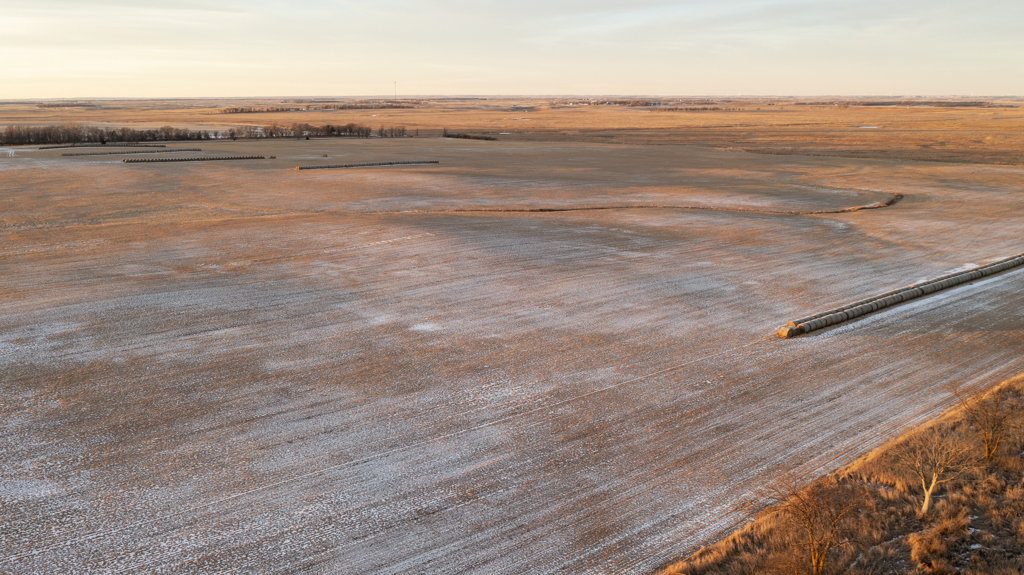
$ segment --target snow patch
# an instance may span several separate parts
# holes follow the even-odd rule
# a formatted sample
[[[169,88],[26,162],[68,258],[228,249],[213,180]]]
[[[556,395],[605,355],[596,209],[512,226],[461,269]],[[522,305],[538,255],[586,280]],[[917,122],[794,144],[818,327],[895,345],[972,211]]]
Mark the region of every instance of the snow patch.
[[[59,493],[60,489],[53,483],[48,481],[35,479],[4,479],[0,481],[0,500],[8,500],[19,501],[51,497]]]

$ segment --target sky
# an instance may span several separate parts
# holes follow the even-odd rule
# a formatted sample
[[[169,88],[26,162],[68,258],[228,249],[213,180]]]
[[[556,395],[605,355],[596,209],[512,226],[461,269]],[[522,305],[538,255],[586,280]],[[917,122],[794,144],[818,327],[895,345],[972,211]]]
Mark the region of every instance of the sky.
[[[399,96],[434,95],[1024,95],[1024,0],[788,0],[523,0],[500,2],[481,0],[0,0],[0,98],[346,96],[379,96],[398,92]]]

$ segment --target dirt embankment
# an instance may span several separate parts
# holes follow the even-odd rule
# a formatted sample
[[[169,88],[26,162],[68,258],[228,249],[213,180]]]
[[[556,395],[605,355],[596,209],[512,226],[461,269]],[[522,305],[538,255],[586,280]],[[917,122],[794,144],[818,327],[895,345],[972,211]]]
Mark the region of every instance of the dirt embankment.
[[[777,504],[761,511],[751,523],[721,541],[657,571],[658,575],[701,575],[771,573],[1019,573],[1024,572],[1024,425],[1024,375],[1005,382],[982,396],[962,397],[960,405],[926,426],[911,431],[835,473],[801,489],[783,488],[771,491]]]

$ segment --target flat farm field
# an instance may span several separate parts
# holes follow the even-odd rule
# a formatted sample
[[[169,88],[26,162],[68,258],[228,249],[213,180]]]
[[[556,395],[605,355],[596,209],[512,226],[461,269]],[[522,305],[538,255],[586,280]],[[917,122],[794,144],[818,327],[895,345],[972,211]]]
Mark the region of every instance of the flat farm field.
[[[682,145],[614,145],[591,142],[471,141],[435,138],[185,142],[200,156],[264,155],[268,160],[123,164],[119,155],[62,157],[63,150],[10,147],[0,159],[0,573],[435,573],[444,574],[641,573],[714,539],[743,519],[755,491],[787,471],[811,474],[834,468],[953,404],[947,385],[987,386],[1021,371],[1024,351],[1024,270],[1010,271],[790,341],[772,337],[786,321],[904,285],[1024,251],[1024,169],[1018,166],[763,154]],[[300,171],[295,166],[415,160],[439,164]],[[902,194],[890,207],[842,211],[886,202]]]

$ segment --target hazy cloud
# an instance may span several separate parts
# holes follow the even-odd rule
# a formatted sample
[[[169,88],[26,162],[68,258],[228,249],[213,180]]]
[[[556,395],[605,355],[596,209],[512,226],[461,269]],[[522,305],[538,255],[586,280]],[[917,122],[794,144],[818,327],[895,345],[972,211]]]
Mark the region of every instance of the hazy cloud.
[[[0,0],[0,97],[358,94],[383,94],[396,79],[407,93],[609,93],[621,94],[778,93],[1022,93],[1024,85],[1019,69],[1024,60],[1024,3],[999,0],[968,2],[905,0],[900,2],[836,0],[799,1],[609,0],[525,0],[514,3],[444,0],[210,1],[45,0],[29,3]]]

